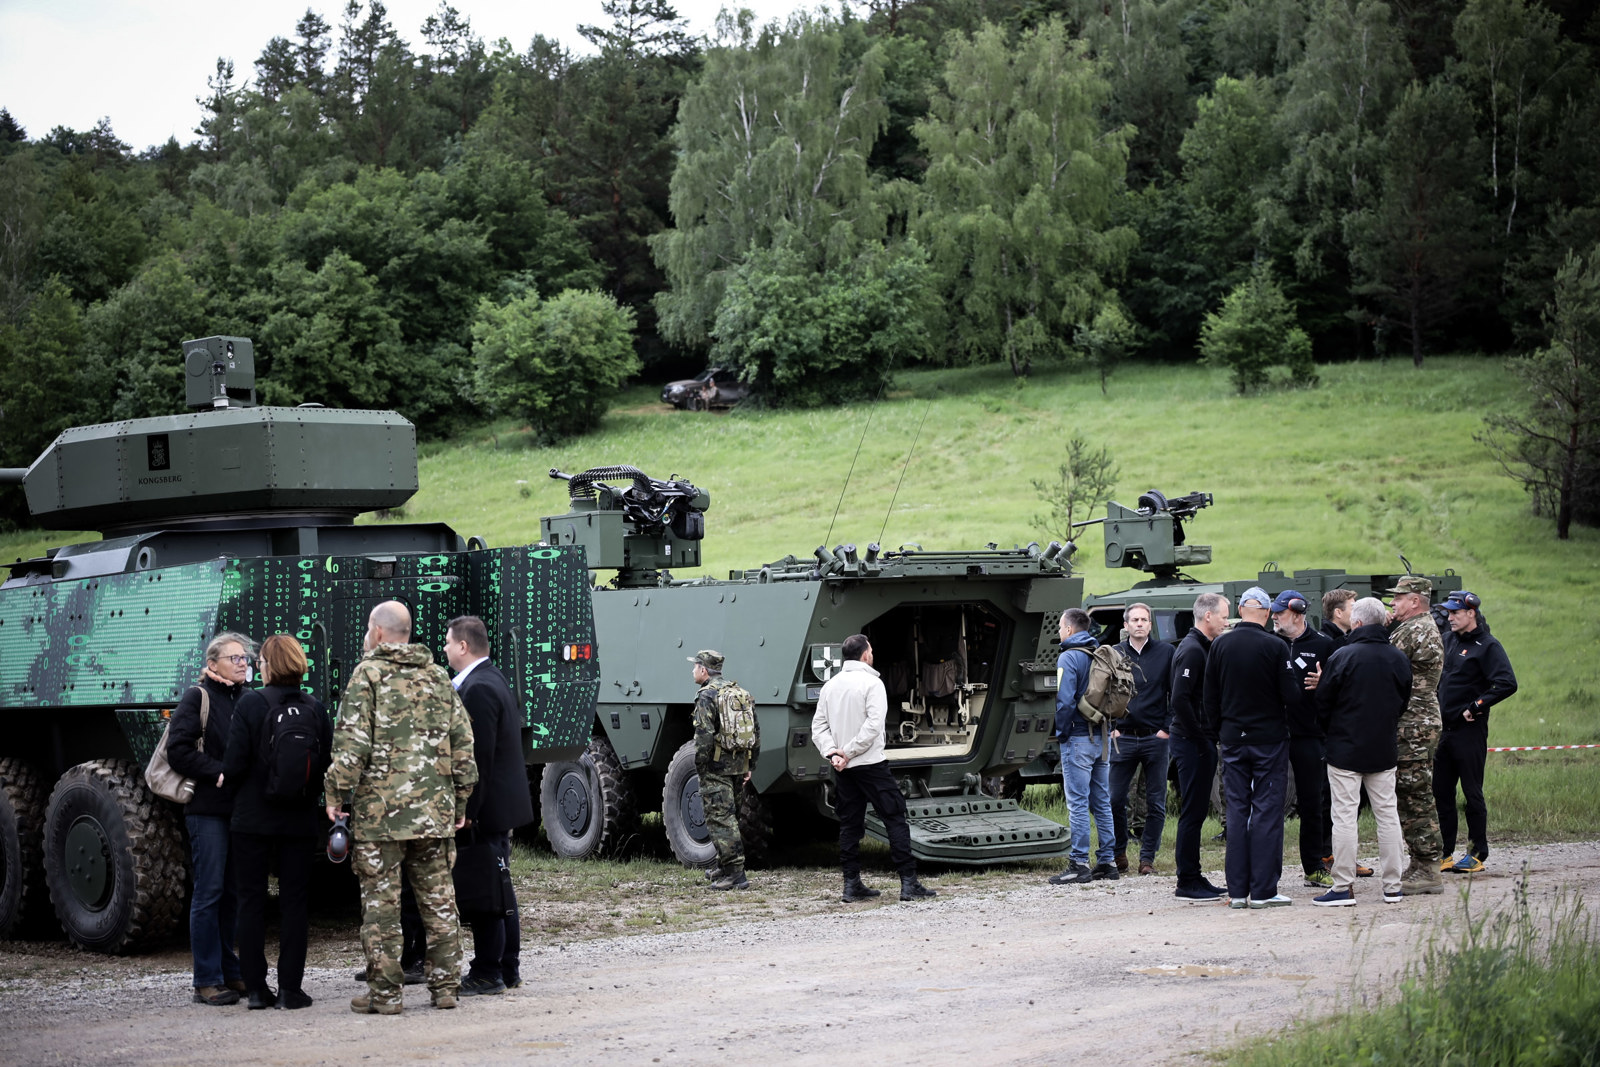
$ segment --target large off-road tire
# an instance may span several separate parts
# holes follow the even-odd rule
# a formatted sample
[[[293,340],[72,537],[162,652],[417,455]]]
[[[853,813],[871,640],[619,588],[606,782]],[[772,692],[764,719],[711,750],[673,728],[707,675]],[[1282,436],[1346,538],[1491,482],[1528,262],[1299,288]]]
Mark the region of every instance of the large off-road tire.
[[[673,756],[665,776],[662,800],[662,818],[668,841],[674,855],[686,867],[710,867],[715,863],[716,853],[705,821],[698,774],[695,767],[695,749],[693,741],[684,743]]]
[[[669,765],[663,786],[662,815],[669,844],[676,858],[686,867],[710,867],[716,863],[716,852],[705,823],[699,777],[695,767],[695,744],[691,741],[680,746]],[[746,781],[738,788],[736,813],[747,867],[759,866],[770,853],[775,833],[771,807]]]
[[[186,864],[174,807],[155,797],[143,784],[138,768],[128,760],[93,760],[69,769],[56,783],[46,811],[43,855],[46,878],[57,918],[69,940],[83,948],[104,953],[127,953],[155,944],[175,930],[184,910]]]
[[[592,736],[585,752],[576,761],[557,761],[544,765],[540,785],[540,812],[546,835],[555,854],[568,858],[587,858],[618,853],[637,837],[638,811],[633,789],[611,745],[601,736]]]
[[[41,859],[47,794],[38,774],[31,764],[16,758],[0,758],[0,940],[29,936],[47,936],[53,925]]]

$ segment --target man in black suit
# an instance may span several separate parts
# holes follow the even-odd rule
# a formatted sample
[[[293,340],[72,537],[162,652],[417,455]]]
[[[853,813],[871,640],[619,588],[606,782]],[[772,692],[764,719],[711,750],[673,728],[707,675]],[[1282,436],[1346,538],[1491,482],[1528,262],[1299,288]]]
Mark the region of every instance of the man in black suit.
[[[453,682],[471,718],[479,779],[466,805],[466,826],[458,835],[458,846],[487,841],[496,857],[510,869],[511,832],[534,818],[522,752],[523,714],[502,672],[488,659],[489,647],[486,625],[476,616],[462,616],[448,623],[445,647],[447,659],[456,673]],[[475,954],[460,990],[462,996],[497,994],[519,986],[520,924],[515,899],[512,895],[504,912],[470,912],[463,907],[463,917],[472,927]],[[474,875],[457,864],[457,881]]]

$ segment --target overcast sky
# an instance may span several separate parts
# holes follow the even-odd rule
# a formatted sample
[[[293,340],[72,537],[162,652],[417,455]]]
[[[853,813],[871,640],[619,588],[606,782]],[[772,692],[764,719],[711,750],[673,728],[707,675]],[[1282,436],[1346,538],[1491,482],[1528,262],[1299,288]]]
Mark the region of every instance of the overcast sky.
[[[116,134],[139,151],[175,135],[182,144],[192,141],[202,113],[194,98],[204,96],[218,56],[232,58],[239,80],[253,75],[253,63],[272,36],[293,37],[295,24],[309,5],[338,33],[345,0],[0,0],[0,102],[35,140],[59,125],[85,131],[107,116]],[[578,24],[606,24],[599,0],[455,0],[450,4],[469,19],[475,33],[490,44],[503,36],[521,53],[538,33],[557,40],[577,52],[589,47],[576,31]],[[438,0],[389,0],[386,5],[391,25],[415,50],[425,48],[419,28],[440,7]],[[708,34],[725,0],[676,0],[675,7],[693,34]],[[764,20],[812,4],[794,0],[744,0],[736,6],[751,8]]]

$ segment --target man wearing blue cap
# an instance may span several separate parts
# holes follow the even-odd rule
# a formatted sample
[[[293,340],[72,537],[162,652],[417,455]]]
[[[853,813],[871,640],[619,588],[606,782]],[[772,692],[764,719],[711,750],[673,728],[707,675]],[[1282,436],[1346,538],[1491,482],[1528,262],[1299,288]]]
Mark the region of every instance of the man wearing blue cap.
[[[1306,687],[1307,675],[1320,675],[1321,668],[1336,647],[1330,638],[1307,624],[1308,601],[1302,593],[1291,589],[1280,592],[1270,606],[1274,630],[1288,645],[1289,664],[1297,684],[1296,698],[1289,708],[1289,759],[1296,790],[1299,827],[1298,843],[1305,885],[1317,888],[1331,888],[1334,880],[1325,866],[1325,857],[1332,855],[1332,827],[1323,731],[1317,712],[1316,694]]]
[[[1292,904],[1292,900],[1277,891],[1282,869],[1283,813],[1288,773],[1288,710],[1299,698],[1284,643],[1266,630],[1272,599],[1261,587],[1250,587],[1239,599],[1240,623],[1214,641],[1206,662],[1203,699],[1208,730],[1219,737],[1228,829],[1225,872],[1231,908],[1268,908]]]
[[[1517,681],[1502,644],[1490,634],[1480,611],[1481,598],[1470,592],[1462,591],[1451,594],[1440,606],[1447,614],[1450,632],[1443,637],[1443,666],[1438,692],[1443,727],[1434,763],[1433,791],[1437,806],[1443,856],[1440,870],[1457,873],[1482,872],[1488,853],[1486,838],[1486,808],[1482,788],[1487,749],[1487,723],[1490,707],[1517,692]],[[1469,846],[1457,860],[1453,856],[1458,824],[1455,795],[1458,780],[1464,800]]]

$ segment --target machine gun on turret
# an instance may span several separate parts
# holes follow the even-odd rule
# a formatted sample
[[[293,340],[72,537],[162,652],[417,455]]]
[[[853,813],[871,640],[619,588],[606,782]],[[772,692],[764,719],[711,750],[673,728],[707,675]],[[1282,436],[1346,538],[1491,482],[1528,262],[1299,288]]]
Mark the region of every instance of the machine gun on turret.
[[[1143,570],[1165,580],[1177,576],[1179,568],[1210,563],[1212,558],[1211,545],[1187,545],[1183,522],[1194,517],[1200,509],[1212,506],[1212,494],[1197,491],[1183,496],[1169,498],[1157,490],[1151,490],[1139,496],[1137,507],[1130,509],[1114,501],[1107,503],[1107,516],[1072,524],[1073,528],[1104,524],[1105,565],[1110,568],[1128,567]]]

